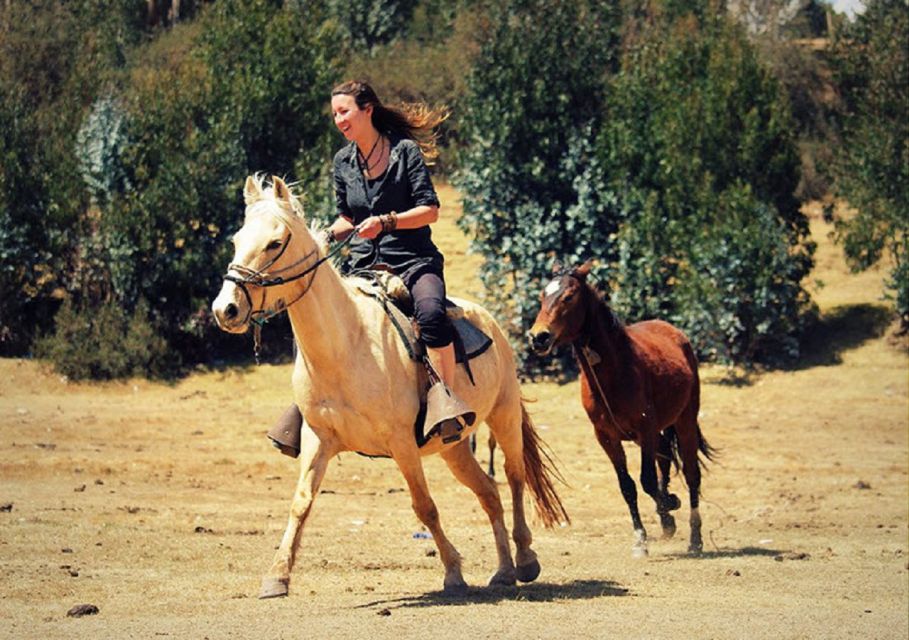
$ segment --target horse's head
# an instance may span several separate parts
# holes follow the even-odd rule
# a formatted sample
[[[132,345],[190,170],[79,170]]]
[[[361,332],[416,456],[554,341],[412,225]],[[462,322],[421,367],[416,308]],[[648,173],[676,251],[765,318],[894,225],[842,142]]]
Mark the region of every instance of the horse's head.
[[[577,267],[565,270],[558,266],[553,269],[553,277],[540,294],[541,306],[533,325],[528,334],[530,345],[534,352],[540,355],[546,355],[557,345],[575,340],[581,332],[585,318],[586,299],[589,289],[586,280],[592,266],[589,261]]]
[[[297,286],[309,286],[312,276],[301,276],[311,264],[317,261],[319,250],[303,219],[301,205],[283,180],[274,176],[271,188],[264,188],[260,176],[249,176],[245,182],[244,195],[246,206],[243,227],[233,236],[234,256],[228,268],[221,291],[212,304],[213,314],[220,328],[231,333],[241,333],[247,330],[250,321],[261,316],[267,318],[282,311],[302,295],[296,292]],[[295,296],[290,302],[285,301],[285,296]]]

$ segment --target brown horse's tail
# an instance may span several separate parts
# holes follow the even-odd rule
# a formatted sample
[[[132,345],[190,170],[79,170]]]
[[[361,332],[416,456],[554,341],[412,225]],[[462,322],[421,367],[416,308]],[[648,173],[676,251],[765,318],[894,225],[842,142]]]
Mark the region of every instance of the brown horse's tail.
[[[523,456],[526,481],[535,501],[536,510],[547,529],[561,522],[570,523],[570,519],[555,489],[553,477],[564,484],[564,480],[556,467],[547,447],[538,434],[522,401],[521,407],[522,415]]]

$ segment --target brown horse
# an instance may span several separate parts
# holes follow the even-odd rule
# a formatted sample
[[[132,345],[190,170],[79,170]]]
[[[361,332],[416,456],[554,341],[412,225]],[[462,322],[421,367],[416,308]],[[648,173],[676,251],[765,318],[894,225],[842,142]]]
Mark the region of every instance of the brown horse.
[[[646,532],[639,516],[635,483],[628,472],[622,440],[635,441],[641,448],[641,486],[655,501],[665,538],[675,534],[675,521],[670,512],[680,507],[680,499],[668,491],[671,463],[681,464],[690,495],[690,554],[702,551],[701,521],[698,510],[701,475],[698,451],[710,460],[714,451],[706,442],[698,425],[699,397],[698,363],[690,342],[682,332],[667,322],[652,320],[625,326],[586,279],[591,265],[587,263],[571,270],[559,271],[541,293],[541,308],[528,335],[534,352],[545,355],[558,344],[572,343],[581,369],[582,404],[594,426],[596,437],[614,465],[622,493],[630,510],[635,533],[633,556],[647,555]]]

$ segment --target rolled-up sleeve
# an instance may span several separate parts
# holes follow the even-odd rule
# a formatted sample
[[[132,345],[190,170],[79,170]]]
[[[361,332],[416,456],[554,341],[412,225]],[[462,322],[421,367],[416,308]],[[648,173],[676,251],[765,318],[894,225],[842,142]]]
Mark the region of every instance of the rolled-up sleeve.
[[[407,170],[409,178],[414,206],[439,206],[439,201],[430,177],[429,172],[418,145],[412,141],[406,141],[404,151]]]

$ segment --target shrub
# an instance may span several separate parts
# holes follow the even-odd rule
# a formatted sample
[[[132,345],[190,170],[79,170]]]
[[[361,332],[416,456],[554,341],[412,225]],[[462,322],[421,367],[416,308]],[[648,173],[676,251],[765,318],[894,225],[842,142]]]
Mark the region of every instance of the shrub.
[[[131,315],[115,304],[111,303],[80,309],[67,299],[55,316],[55,332],[36,340],[36,355],[51,360],[56,370],[72,379],[110,379],[138,375],[153,377],[161,377],[175,373],[178,364],[163,337],[150,320],[148,305],[142,300]]]

